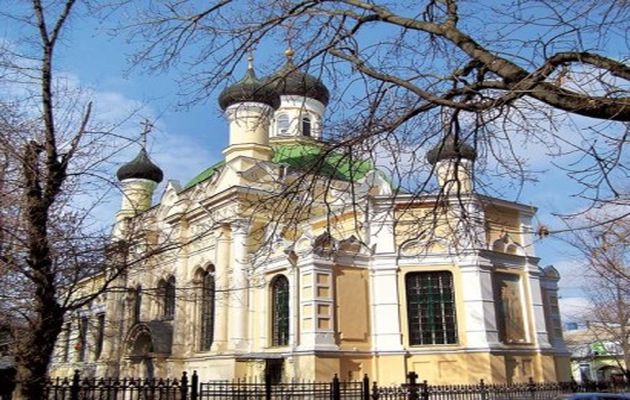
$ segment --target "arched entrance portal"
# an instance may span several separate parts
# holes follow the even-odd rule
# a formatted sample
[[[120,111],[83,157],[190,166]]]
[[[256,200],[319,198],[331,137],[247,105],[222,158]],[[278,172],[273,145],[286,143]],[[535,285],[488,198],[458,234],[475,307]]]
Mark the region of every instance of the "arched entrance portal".
[[[144,324],[136,324],[130,331],[127,340],[127,355],[131,363],[131,367],[136,376],[143,378],[154,378],[154,363],[153,359],[154,349],[150,328]]]
[[[130,373],[137,377],[150,379],[156,377],[156,369],[159,369],[159,364],[163,362],[171,353],[172,338],[172,327],[168,324],[161,321],[151,321],[145,323],[141,322],[134,325],[130,330],[125,341],[126,343],[126,355],[130,365]]]

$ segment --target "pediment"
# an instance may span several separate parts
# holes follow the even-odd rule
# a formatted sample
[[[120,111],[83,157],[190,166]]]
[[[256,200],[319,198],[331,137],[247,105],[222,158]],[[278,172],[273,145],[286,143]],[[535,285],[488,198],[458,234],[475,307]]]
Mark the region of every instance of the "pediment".
[[[277,166],[273,164],[264,162],[259,162],[242,172],[240,174],[242,178],[250,182],[258,183],[267,182],[271,182],[275,179],[278,174],[276,170]]]
[[[338,242],[338,251],[345,255],[349,255],[354,256],[360,254],[366,255],[370,253],[370,251],[368,247],[358,239],[355,235],[351,235],[351,236]]]

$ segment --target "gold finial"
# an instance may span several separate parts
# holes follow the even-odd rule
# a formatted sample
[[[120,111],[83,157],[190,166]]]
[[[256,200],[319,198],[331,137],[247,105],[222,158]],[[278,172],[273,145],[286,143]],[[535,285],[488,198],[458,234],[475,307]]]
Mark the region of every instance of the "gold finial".
[[[289,62],[291,62],[294,55],[294,50],[290,47],[288,47],[285,51],[284,53],[287,58]]]
[[[147,136],[151,131],[154,126],[153,125],[148,119],[145,119],[141,124],[143,128],[140,139],[141,141],[141,145],[143,149],[146,149],[147,143]]]

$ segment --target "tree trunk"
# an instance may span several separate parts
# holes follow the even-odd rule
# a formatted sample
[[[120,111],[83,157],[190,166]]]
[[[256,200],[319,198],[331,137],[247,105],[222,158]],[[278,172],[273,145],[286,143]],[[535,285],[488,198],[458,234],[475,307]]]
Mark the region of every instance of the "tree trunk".
[[[63,322],[63,314],[61,309],[55,301],[40,304],[41,310],[41,317],[31,332],[27,332],[18,341],[19,350],[16,356],[16,380],[17,384],[14,391],[14,398],[20,400],[39,400],[44,398],[43,392],[47,373],[47,369],[53,354],[56,339],[62,330]]]

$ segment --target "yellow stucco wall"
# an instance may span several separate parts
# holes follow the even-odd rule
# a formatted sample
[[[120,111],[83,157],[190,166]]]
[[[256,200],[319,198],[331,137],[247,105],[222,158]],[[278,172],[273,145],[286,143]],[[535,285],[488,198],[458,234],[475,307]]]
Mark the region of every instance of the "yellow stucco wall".
[[[512,238],[512,239],[520,244],[523,244],[523,239],[521,234],[520,221],[520,214],[518,210],[494,204],[485,204],[485,216],[487,229],[486,234],[488,243],[491,244],[498,239],[505,233],[508,233]]]
[[[368,273],[366,269],[352,267],[336,266],[334,272],[336,300],[335,320],[336,320],[338,336],[337,340],[342,350],[369,349],[370,345],[369,293],[368,286]]]

